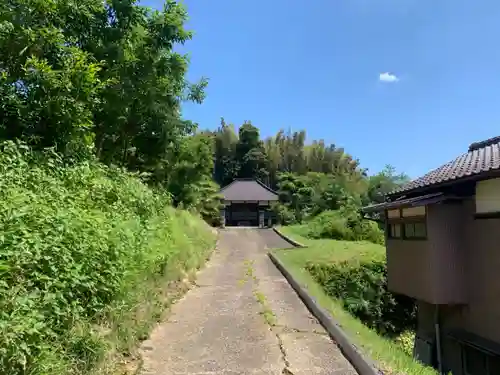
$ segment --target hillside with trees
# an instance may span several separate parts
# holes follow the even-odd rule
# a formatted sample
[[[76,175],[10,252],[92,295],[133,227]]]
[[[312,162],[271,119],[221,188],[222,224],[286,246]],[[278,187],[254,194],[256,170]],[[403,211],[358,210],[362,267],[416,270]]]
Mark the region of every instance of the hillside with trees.
[[[212,179],[213,160],[211,139],[195,132],[196,125],[181,117],[181,106],[184,101],[202,102],[206,80],[188,82],[185,77],[188,67],[187,57],[174,51],[174,46],[190,39],[192,34],[183,27],[187,14],[175,1],[167,1],[162,11],[154,11],[137,5],[136,1],[92,0],[14,0],[0,2],[0,374],[16,375],[119,373],[123,363],[131,359],[138,341],[145,338],[175,296],[187,287],[185,283],[208,257],[215,244],[214,233],[199,216],[217,188]]]
[[[407,178],[389,167],[374,176],[368,176],[359,161],[339,147],[320,140],[306,141],[306,132],[279,132],[274,136],[261,140],[259,129],[247,121],[238,128],[228,123],[202,124],[208,131],[182,116],[182,103],[203,101],[208,80],[202,77],[196,83],[186,80],[189,58],[173,48],[191,39],[192,33],[184,28],[188,13],[176,1],[168,0],[160,12],[138,5],[137,1],[99,0],[15,0],[0,2],[0,298],[0,369],[9,375],[78,374],[113,371],[99,366],[110,365],[117,354],[129,357],[136,342],[145,336],[169,300],[163,287],[182,280],[203,263],[214,244],[214,236],[201,217],[215,225],[219,212],[218,189],[237,177],[257,178],[278,191],[282,200],[275,208],[282,223],[319,222],[317,236],[369,238],[371,229],[362,224],[356,209],[370,202],[379,202],[385,193]],[[333,218],[339,222],[336,229],[325,232],[320,224]]]
[[[309,229],[314,228],[309,235],[313,237],[325,237],[343,239],[365,239],[376,242],[382,242],[382,234],[375,225],[362,219],[359,213],[359,208],[366,204],[382,202],[385,194],[409,179],[405,174],[398,174],[392,166],[387,166],[379,173],[369,176],[367,171],[362,168],[360,161],[348,153],[344,149],[333,144],[326,144],[324,140],[314,140],[307,143],[305,130],[294,132],[281,130],[274,136],[261,139],[259,129],[248,121],[244,123],[238,128],[222,119],[219,127],[214,131],[204,133],[213,138],[214,152],[214,180],[221,186],[226,185],[236,178],[254,178],[262,181],[279,193],[280,202],[274,208],[281,224],[295,224],[309,222]]]
[[[320,140],[306,141],[306,130],[290,133],[280,131],[273,137],[261,140],[258,128],[246,121],[238,129],[222,120],[220,124],[202,124],[207,128],[217,129],[201,131],[198,125],[181,116],[182,103],[188,101],[199,103],[203,101],[208,80],[202,76],[198,82],[187,82],[188,57],[174,51],[174,44],[185,44],[193,35],[183,27],[188,13],[174,1],[167,1],[163,11],[154,11],[131,2],[83,0],[75,6],[66,1],[17,0],[0,7],[0,95],[0,140],[21,140],[35,151],[51,148],[69,163],[94,158],[106,165],[116,166],[141,174],[141,178],[150,185],[162,188],[172,194],[173,205],[203,211],[214,211],[216,206],[212,201],[219,187],[238,177],[257,178],[275,189],[291,184],[291,176],[302,176],[296,182],[297,191],[288,192],[288,207],[297,221],[328,208],[334,209],[346,194],[363,203],[381,198],[379,194],[404,178],[387,169],[372,180],[356,159],[341,148]],[[312,193],[306,186],[318,179],[326,178],[321,184],[331,190]],[[329,201],[316,208],[322,194]],[[335,185],[326,181],[335,178]]]
[[[292,176],[297,177],[297,189],[288,199],[298,220],[327,208],[335,209],[342,194],[351,195],[363,203],[381,200],[381,194],[407,178],[389,168],[370,178],[358,160],[336,145],[319,140],[306,141],[306,130],[286,133],[282,130],[272,137],[261,139],[258,128],[247,121],[237,129],[223,119],[220,124],[202,124],[209,129],[201,131],[198,125],[182,117],[182,103],[188,101],[199,103],[203,101],[208,80],[202,76],[198,82],[187,82],[188,57],[174,51],[174,46],[188,41],[193,35],[183,27],[187,12],[174,1],[167,1],[162,11],[154,11],[131,2],[83,0],[75,4],[65,1],[17,0],[0,5],[0,119],[0,140],[20,140],[35,151],[50,148],[69,163],[93,158],[106,165],[118,167],[141,174],[142,181],[170,192],[174,205],[201,210],[217,189],[238,177],[257,178],[275,189],[290,185]],[[316,183],[316,179],[322,179],[321,186],[336,186],[321,192],[328,203],[319,209],[317,193],[314,202],[306,202],[313,191],[306,189],[309,183]]]

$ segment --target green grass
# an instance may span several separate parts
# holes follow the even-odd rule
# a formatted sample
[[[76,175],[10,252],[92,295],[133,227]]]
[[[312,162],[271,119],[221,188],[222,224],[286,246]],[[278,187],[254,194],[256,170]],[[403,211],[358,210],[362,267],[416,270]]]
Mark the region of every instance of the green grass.
[[[326,240],[313,240],[305,238],[296,232],[293,227],[281,227],[280,231],[307,246],[308,248],[275,250],[273,252],[282,262],[292,274],[317,302],[331,314],[350,338],[353,344],[360,348],[369,357],[375,361],[386,374],[435,375],[435,371],[418,363],[410,356],[406,354],[398,344],[380,336],[374,331],[365,326],[357,319],[343,309],[341,302],[328,296],[320,285],[314,281],[312,277],[305,269],[307,262],[337,262],[345,260],[385,257],[385,250],[383,246],[365,242]]]
[[[216,237],[209,226],[200,218],[185,211],[175,209],[171,207],[165,207],[166,211],[170,213],[171,220],[165,233],[165,237],[159,237],[154,240],[162,251],[169,254],[169,258],[163,270],[157,275],[147,274],[145,278],[138,281],[136,286],[127,288],[127,296],[120,299],[109,307],[107,317],[101,324],[109,328],[109,334],[105,338],[108,349],[107,353],[103,356],[103,360],[90,371],[87,375],[128,375],[132,373],[136,373],[135,368],[141,363],[137,351],[140,342],[148,337],[155,325],[163,319],[172,305],[189,290],[190,284],[196,279],[196,273],[205,263],[215,246]]]
[[[300,226],[292,226],[290,227],[280,227],[279,230],[284,234],[289,236],[303,245],[308,246],[307,251],[303,252],[309,257],[305,261],[309,260],[316,262],[337,262],[356,259],[363,260],[376,258],[381,259],[385,258],[385,247],[365,241],[340,241],[325,239],[313,240],[305,237],[299,234]],[[286,257],[290,256],[284,253]]]

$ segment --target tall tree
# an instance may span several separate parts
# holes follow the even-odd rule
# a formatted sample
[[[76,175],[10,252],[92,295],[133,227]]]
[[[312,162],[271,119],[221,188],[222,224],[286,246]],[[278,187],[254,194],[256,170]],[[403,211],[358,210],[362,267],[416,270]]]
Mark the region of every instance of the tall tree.
[[[172,151],[162,165],[170,165],[165,172],[163,184],[173,196],[174,205],[182,204],[184,207],[193,208],[200,208],[203,202],[206,198],[206,192],[210,195],[214,192],[209,189],[214,185],[209,184],[212,178],[214,164],[213,141],[211,134],[201,132],[194,135],[184,137]]]
[[[249,122],[245,122],[239,129],[239,138],[236,149],[236,157],[240,164],[238,175],[238,177],[245,178],[256,178],[268,183],[268,173],[266,169],[267,165],[267,159],[262,141],[260,140],[259,129],[254,126]]]
[[[174,44],[183,44],[192,37],[192,33],[183,28],[187,15],[185,9],[175,1],[168,0],[161,11],[152,11],[144,7],[138,6],[135,0],[122,1],[108,0],[106,8],[107,22],[101,25],[99,30],[101,38],[85,46],[100,61],[104,61],[107,68],[103,70],[104,78],[113,83],[103,91],[102,104],[95,114],[97,153],[107,162],[124,164],[133,169],[148,169],[155,165],[158,158],[180,138],[194,131],[195,127],[190,121],[183,120],[180,116],[181,101],[190,100],[200,103],[204,96],[203,89],[207,83],[205,79],[195,85],[188,83],[185,78],[188,66],[188,57],[174,51]]]
[[[306,145],[306,135],[305,131],[293,132],[289,131],[286,135],[282,129],[273,137],[267,138],[264,143],[267,155],[270,177],[270,181],[274,187],[277,182],[277,174],[285,172],[296,173],[302,175],[308,172],[330,173],[336,175],[345,175],[363,177],[365,172],[359,168],[359,162],[354,159],[341,148],[338,148],[333,145],[326,146],[323,140],[317,141],[313,141],[312,144]]]
[[[226,124],[225,120],[222,117],[220,126],[215,133],[215,156],[214,179],[220,184],[224,186],[231,182],[238,174],[239,168],[239,164],[236,158],[236,149],[238,141],[238,137],[234,130],[234,126],[230,124]]]
[[[275,187],[278,181],[277,177],[280,170],[281,162],[282,161],[280,144],[279,133],[274,140],[271,136],[264,141],[264,148],[267,156],[268,174],[268,181],[270,186]]]

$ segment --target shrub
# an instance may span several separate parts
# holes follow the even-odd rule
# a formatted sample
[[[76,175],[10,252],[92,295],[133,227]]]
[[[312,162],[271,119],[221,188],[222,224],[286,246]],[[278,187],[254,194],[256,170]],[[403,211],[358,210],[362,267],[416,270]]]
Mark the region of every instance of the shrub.
[[[342,217],[340,211],[325,211],[317,216],[308,223],[307,226],[309,228],[307,236],[311,238],[328,238],[342,240],[354,240],[354,234],[352,230],[348,225],[346,218]]]
[[[345,309],[358,318],[366,325],[376,330],[381,334],[393,337],[408,329],[414,329],[416,325],[416,307],[414,301],[408,297],[396,295],[387,290],[386,265],[384,259],[371,259],[367,261],[352,260],[332,264],[326,263],[318,264],[309,263],[306,267],[313,277],[324,289],[326,293],[342,301]]]
[[[384,244],[384,236],[383,232],[376,223],[362,219],[358,212],[343,206],[341,209],[333,211],[326,211],[318,215],[306,223],[306,230],[303,229],[301,234],[307,237],[315,239],[327,238],[341,240],[364,240],[379,244]]]
[[[362,219],[353,229],[354,233],[354,237],[358,240],[363,240],[382,245],[385,243],[385,238],[383,230],[379,226],[376,222]]]
[[[175,278],[174,271],[191,268],[200,264],[212,242],[205,225],[201,220],[169,207],[170,197],[147,187],[135,176],[115,168],[109,168],[95,162],[66,165],[53,152],[35,153],[24,145],[6,141],[0,146],[0,368],[11,375],[85,372],[101,360],[110,343],[110,337],[102,332],[111,331],[123,323],[144,295],[143,289],[170,273]],[[138,333],[128,332],[127,339],[136,339]]]
[[[405,353],[409,355],[409,356],[413,356],[413,352],[415,340],[415,333],[416,332],[408,330],[410,331],[405,331],[400,334],[395,340],[401,347]]]
[[[294,223],[297,222],[297,219],[294,212],[284,205],[279,203],[277,203],[272,206],[272,209],[276,215],[277,218],[279,223],[283,225],[289,225]]]

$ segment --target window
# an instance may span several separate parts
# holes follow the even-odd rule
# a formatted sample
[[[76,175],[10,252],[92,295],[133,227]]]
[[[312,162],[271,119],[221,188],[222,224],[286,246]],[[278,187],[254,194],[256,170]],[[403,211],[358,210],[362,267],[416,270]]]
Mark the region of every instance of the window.
[[[462,363],[463,367],[464,375],[495,375],[499,374],[500,368],[500,358],[497,356],[491,355],[467,345],[464,345],[462,351]]]
[[[401,214],[401,213],[400,209],[396,209],[394,210],[388,210],[387,213],[387,217],[390,218],[400,218]]]
[[[427,236],[426,228],[426,224],[425,221],[419,221],[415,222],[408,222],[404,224],[404,237],[408,239],[425,239]]]
[[[411,240],[417,240],[426,239],[427,237],[426,216],[427,210],[426,206],[419,206],[415,207],[409,207],[393,210],[388,210],[386,215],[388,220],[387,231],[388,238],[404,239]]]
[[[416,206],[418,207],[413,207],[403,208],[402,211],[402,216],[405,217],[425,216],[426,212],[426,207],[424,206]]]
[[[391,238],[401,238],[402,236],[402,227],[400,223],[393,223],[388,225],[388,237]]]
[[[397,239],[401,238],[411,240],[419,240],[427,238],[427,231],[425,219],[423,219],[416,221],[406,221],[406,220],[394,222],[389,222],[387,226],[387,230],[388,238],[392,238]]]
[[[477,214],[487,214],[496,213],[500,212],[500,178],[485,180],[477,182],[476,187],[475,195],[476,211]]]

